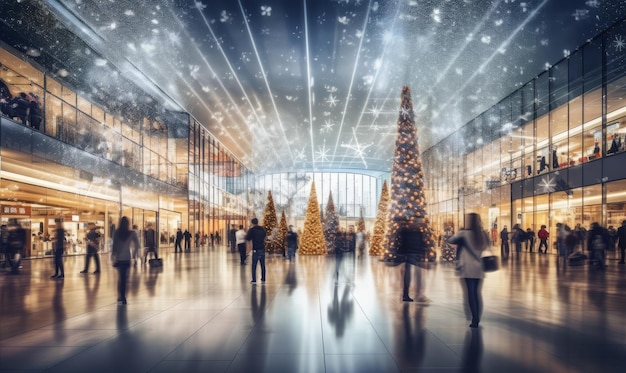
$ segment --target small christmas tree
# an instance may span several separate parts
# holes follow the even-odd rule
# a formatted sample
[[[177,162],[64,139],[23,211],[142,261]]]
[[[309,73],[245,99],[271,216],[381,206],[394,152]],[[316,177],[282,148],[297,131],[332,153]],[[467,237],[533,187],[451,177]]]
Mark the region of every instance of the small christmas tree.
[[[326,247],[328,253],[335,253],[335,244],[337,237],[339,226],[339,219],[337,214],[335,208],[332,196],[332,191],[329,194],[328,202],[326,206],[326,215],[324,221],[324,234],[326,241]]]
[[[374,256],[381,256],[385,251],[384,245],[387,221],[387,216],[389,201],[389,194],[386,179],[383,184],[377,211],[377,215],[371,240],[370,245],[369,255]]]
[[[283,256],[285,256],[286,250],[286,238],[288,233],[288,229],[287,222],[284,210],[283,210],[281,215],[280,226],[280,242],[281,252]]]
[[[388,227],[387,234],[388,248],[385,254],[385,260],[393,260],[398,252],[400,243],[399,230],[409,225],[417,225],[422,233],[425,255],[424,260],[434,261],[435,254],[433,234],[430,228],[426,211],[426,201],[425,197],[422,165],[417,136],[417,132],[414,120],[413,104],[409,87],[405,85],[402,90],[401,97],[401,106],[398,121],[398,133],[395,146],[395,154],[391,177],[390,207],[388,217]]]
[[[305,255],[321,255],[327,253],[323,230],[315,187],[315,183],[313,181],[312,185],[305,218],[305,222],[298,252]]]
[[[276,213],[275,207],[271,191],[268,191],[268,200],[264,212],[263,225],[266,230],[267,234],[266,239],[266,252],[270,254],[279,252],[279,245],[277,233],[276,229],[278,228]]]

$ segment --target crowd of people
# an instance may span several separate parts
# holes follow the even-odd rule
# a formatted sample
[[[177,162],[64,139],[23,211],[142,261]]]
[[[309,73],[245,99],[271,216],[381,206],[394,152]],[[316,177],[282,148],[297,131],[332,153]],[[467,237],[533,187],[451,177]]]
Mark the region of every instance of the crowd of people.
[[[11,97],[8,90],[3,90],[0,94],[0,112],[4,115],[12,119],[15,119],[25,126],[29,126],[38,131],[39,131],[42,121],[42,111],[39,96],[34,93],[30,93],[20,92],[16,97]]]

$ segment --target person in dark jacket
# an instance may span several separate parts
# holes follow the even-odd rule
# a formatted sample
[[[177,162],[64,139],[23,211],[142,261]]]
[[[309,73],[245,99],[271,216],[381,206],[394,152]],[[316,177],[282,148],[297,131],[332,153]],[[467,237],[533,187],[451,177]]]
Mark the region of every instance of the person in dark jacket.
[[[21,92],[18,96],[13,99],[10,103],[13,109],[13,117],[17,117],[23,125],[27,124],[28,115],[29,107],[29,102],[25,93]]]
[[[183,233],[180,227],[179,229],[178,227],[175,239],[175,253],[179,251],[182,253],[183,252],[182,248],[181,243],[183,239]]]
[[[156,237],[156,233],[151,223],[149,223],[146,228],[144,232],[144,245],[145,249],[144,254],[144,264],[146,264],[149,252],[153,254],[155,259],[158,259],[158,255]]]
[[[8,230],[8,242],[6,258],[12,274],[18,274],[21,260],[26,243],[26,232],[17,220],[13,220],[9,223]]]
[[[88,231],[86,235],[87,247],[87,254],[86,254],[84,270],[79,273],[85,274],[88,273],[89,262],[91,257],[93,257],[95,262],[96,268],[94,274],[100,273],[100,262],[98,253],[99,243],[101,235],[97,232],[95,223],[91,222],[88,225]]]
[[[412,266],[417,266],[424,262],[425,245],[423,239],[423,234],[418,223],[406,223],[399,231],[399,245],[398,254],[403,256],[406,258],[403,270],[403,301],[408,302],[412,302],[413,300],[409,295],[409,291],[410,287]],[[417,294],[421,293],[421,272],[418,272],[418,276],[416,276],[416,282]],[[424,298],[421,294],[420,298]]]
[[[524,240],[525,242],[526,234],[521,228],[519,224],[515,224],[512,231],[512,236],[511,240],[514,245],[517,255],[521,254],[522,248],[522,243]]]
[[[56,221],[55,237],[54,248],[54,252],[55,274],[50,278],[63,279],[64,277],[64,272],[63,255],[66,241],[65,236],[65,231],[63,227],[63,222],[62,218],[57,218]]]
[[[605,268],[605,250],[609,249],[610,245],[610,238],[607,230],[598,223],[596,222],[591,224],[591,228],[588,233],[588,239],[587,246],[588,250],[592,252],[591,261],[597,264],[598,268],[603,269]]]
[[[501,256],[506,259],[509,255],[510,250],[509,241],[509,233],[506,225],[505,225],[500,233],[501,243]]]
[[[42,111],[38,100],[38,96],[34,93],[30,93],[29,96],[29,122],[31,127],[38,131],[40,130],[40,126],[42,119]]]
[[[617,246],[619,247],[621,255],[620,254],[620,259],[619,264],[625,264],[626,244],[626,220],[623,220],[621,226],[617,229],[616,238]]]
[[[252,242],[252,284],[256,284],[256,272],[257,264],[260,263],[261,267],[261,283],[266,281],[265,252],[265,239],[267,235],[266,229],[258,225],[258,219],[254,217],[251,221],[252,227],[248,231],[246,235],[246,240]]]
[[[295,257],[295,253],[298,247],[298,234],[294,231],[293,226],[294,225],[289,225],[288,228],[288,233],[286,237],[286,239],[288,250],[288,260],[290,261]]]
[[[185,251],[190,251],[191,244],[191,240],[192,234],[187,230],[185,230],[185,231],[183,234],[184,239]]]

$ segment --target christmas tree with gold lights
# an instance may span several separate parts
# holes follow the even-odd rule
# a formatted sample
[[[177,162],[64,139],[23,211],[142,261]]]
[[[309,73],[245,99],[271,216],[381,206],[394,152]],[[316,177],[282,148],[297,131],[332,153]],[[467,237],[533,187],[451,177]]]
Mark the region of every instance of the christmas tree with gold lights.
[[[271,191],[268,191],[268,199],[265,208],[264,212],[263,225],[266,230],[267,234],[266,239],[266,252],[270,254],[274,253],[278,253],[280,249],[278,230],[278,226],[275,207]]]
[[[332,192],[330,191],[328,201],[326,206],[326,210],[323,227],[326,243],[327,253],[335,253],[335,244],[339,228],[339,219],[337,214],[335,208],[332,196]]]
[[[280,225],[280,240],[279,240],[281,249],[281,253],[284,257],[285,256],[286,250],[286,239],[288,232],[288,228],[285,213],[283,209],[281,216]]]
[[[387,216],[389,205],[389,194],[386,179],[383,183],[381,194],[378,206],[376,219],[373,232],[371,237],[369,253],[370,256],[382,256],[385,251],[385,237],[387,222]]]
[[[315,184],[313,181],[311,188],[311,190],[306,213],[302,236],[300,240],[300,244],[298,250],[298,254],[311,255],[322,255],[327,253],[320,213],[316,191]]]
[[[398,134],[396,139],[394,161],[391,175],[390,206],[388,216],[387,240],[388,246],[383,259],[389,261],[395,261],[399,249],[400,241],[399,233],[402,228],[416,227],[422,232],[424,257],[422,261],[435,261],[434,236],[429,225],[426,209],[426,201],[425,197],[422,164],[419,148],[410,88],[406,85],[402,88],[401,99],[401,105],[398,120]]]

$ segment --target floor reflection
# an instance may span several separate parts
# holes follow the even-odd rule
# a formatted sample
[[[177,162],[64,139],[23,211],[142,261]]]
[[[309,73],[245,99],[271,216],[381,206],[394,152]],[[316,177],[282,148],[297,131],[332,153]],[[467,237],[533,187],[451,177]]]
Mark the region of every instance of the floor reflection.
[[[329,324],[333,326],[337,337],[342,337],[344,334],[346,326],[352,315],[353,311],[353,299],[350,293],[350,286],[343,284],[337,284],[334,288],[332,300],[328,306],[327,312]],[[343,288],[341,297],[339,297],[340,288]]]

